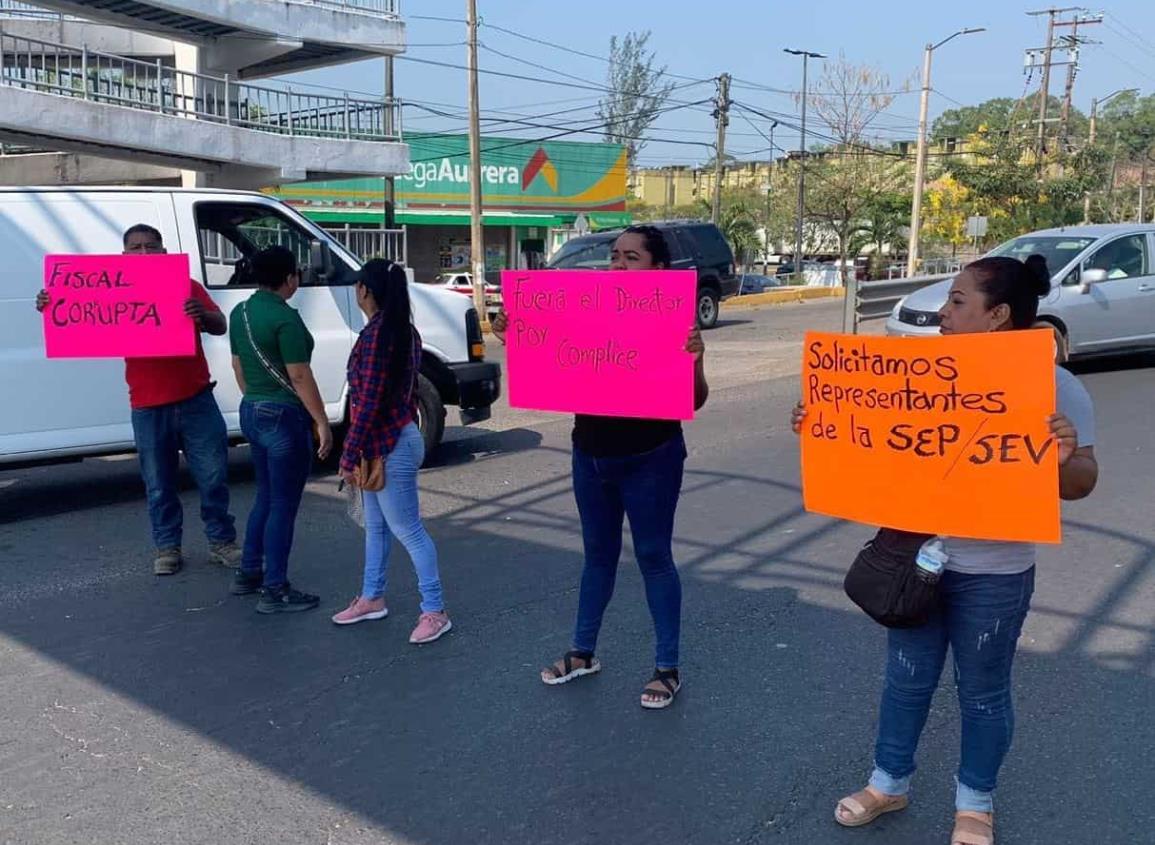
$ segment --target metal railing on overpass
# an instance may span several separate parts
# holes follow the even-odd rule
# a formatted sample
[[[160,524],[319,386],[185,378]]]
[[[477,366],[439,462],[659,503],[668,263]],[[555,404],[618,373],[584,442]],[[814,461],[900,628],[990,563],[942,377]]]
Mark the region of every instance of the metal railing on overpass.
[[[360,13],[392,18],[399,17],[401,10],[401,0],[288,0],[291,2],[340,9]],[[63,18],[77,20],[81,19],[45,9],[30,3],[20,2],[16,0],[0,0],[0,17],[54,20],[59,20]]]
[[[390,17],[396,17],[400,15],[401,7],[401,0],[296,0],[294,1],[313,5],[338,8],[356,12],[361,12]]]
[[[41,20],[61,20],[64,16],[57,12],[47,10],[34,5],[13,0],[0,0],[0,18],[11,18]]]
[[[401,113],[399,101],[379,101],[318,94],[239,83],[227,76],[219,77],[175,69],[158,60],[152,63],[57,43],[0,33],[0,85],[184,118],[191,118],[282,135],[379,141],[401,140]]]
[[[857,322],[864,322],[888,317],[900,300],[911,293],[936,282],[951,278],[951,274],[944,274],[862,283],[858,286],[857,305]]]

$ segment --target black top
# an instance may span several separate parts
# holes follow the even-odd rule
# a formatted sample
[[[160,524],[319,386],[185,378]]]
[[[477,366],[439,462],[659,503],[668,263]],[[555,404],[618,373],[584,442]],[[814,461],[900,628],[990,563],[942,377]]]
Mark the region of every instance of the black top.
[[[574,447],[595,458],[622,457],[642,454],[655,450],[683,432],[679,421],[576,415],[572,438]]]

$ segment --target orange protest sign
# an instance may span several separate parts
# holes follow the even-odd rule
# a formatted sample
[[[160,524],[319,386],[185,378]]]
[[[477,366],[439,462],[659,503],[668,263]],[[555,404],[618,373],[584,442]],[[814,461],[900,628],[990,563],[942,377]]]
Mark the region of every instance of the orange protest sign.
[[[1053,337],[1050,331],[1018,331],[930,338],[890,338],[808,333],[803,350],[802,396],[807,412],[801,436],[804,505],[809,511],[873,525],[948,536],[1009,541],[1056,542],[1060,541],[1060,507],[1056,448],[1046,421],[1056,408]]]

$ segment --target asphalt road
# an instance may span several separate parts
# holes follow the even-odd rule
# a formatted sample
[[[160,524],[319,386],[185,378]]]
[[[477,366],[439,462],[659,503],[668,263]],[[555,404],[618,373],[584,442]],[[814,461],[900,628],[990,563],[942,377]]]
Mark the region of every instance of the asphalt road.
[[[439,550],[454,629],[441,643],[416,648],[405,642],[418,608],[414,578],[404,552],[394,556],[389,620],[336,630],[327,619],[358,590],[361,541],[329,476],[312,479],[298,526],[292,573],[295,583],[324,596],[322,611],[291,617],[258,617],[249,599],[228,597],[226,574],[204,563],[194,495],[186,493],[188,570],[171,580],[152,577],[141,487],[131,458],[0,474],[0,842],[6,845],[244,843],[439,845],[485,843],[947,843],[959,725],[953,689],[945,678],[923,740],[912,808],[860,831],[841,830],[830,819],[836,798],[860,787],[869,769],[882,665],[884,633],[844,599],[840,579],[867,529],[804,514],[799,501],[796,441],[783,424],[796,391],[797,343],[804,328],[836,328],[837,302],[729,313],[726,325],[706,335],[714,390],[709,406],[687,430],[691,453],[677,529],[677,555],[684,578],[684,691],[671,711],[645,713],[636,700],[651,667],[652,633],[636,568],[625,560],[600,645],[602,674],[558,689],[541,685],[536,671],[567,647],[580,568],[580,537],[568,479],[568,421],[501,409],[485,428],[453,429],[438,464],[422,474],[423,503]],[[1151,842],[1155,821],[1155,531],[1151,515],[1155,370],[1146,358],[1081,368],[1097,405],[1102,483],[1094,498],[1068,507],[1065,545],[1042,550],[1037,592],[1017,665],[1018,731],[998,796],[999,842],[1032,844]],[[234,512],[245,516],[254,489],[242,448],[233,457]]]

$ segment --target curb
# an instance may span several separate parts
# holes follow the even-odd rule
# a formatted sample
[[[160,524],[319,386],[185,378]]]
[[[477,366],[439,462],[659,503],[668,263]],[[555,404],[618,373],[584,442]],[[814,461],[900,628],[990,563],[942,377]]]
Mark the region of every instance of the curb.
[[[844,296],[846,290],[842,287],[793,287],[779,289],[762,293],[732,298],[722,303],[722,310],[742,310],[764,305],[798,302],[817,299],[840,298]]]

